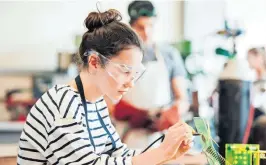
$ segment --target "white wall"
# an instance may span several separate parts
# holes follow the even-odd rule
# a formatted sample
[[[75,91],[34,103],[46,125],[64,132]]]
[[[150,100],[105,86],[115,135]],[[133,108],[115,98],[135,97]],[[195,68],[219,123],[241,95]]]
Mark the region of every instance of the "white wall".
[[[212,34],[220,29],[224,28],[223,21],[228,18],[230,26],[238,26],[245,31],[244,35],[237,39],[237,43],[238,57],[245,58],[247,50],[252,46],[257,46],[266,45],[266,1],[264,0],[189,0],[185,1],[184,8],[184,38],[192,40],[193,51],[200,51],[204,50],[206,55],[214,55],[214,48],[220,45],[229,48],[232,42],[226,39]]]
[[[238,58],[246,58],[247,49],[248,49],[252,46],[266,46],[266,0],[187,0],[184,5],[184,37],[192,41],[192,47],[194,52],[200,52],[207,56],[206,61],[203,65],[210,68],[211,71],[217,71],[217,76],[219,75],[219,70],[223,68],[223,59],[215,54],[215,49],[219,46],[230,48],[231,42],[224,37],[221,37],[213,34],[218,30],[224,28],[224,21],[225,19],[229,20],[230,26],[244,28],[245,34],[237,39],[237,44]],[[205,76],[198,79],[199,83],[194,88],[198,88],[200,100],[206,101],[207,98],[216,86],[215,82],[217,79],[211,75],[209,77]]]
[[[266,1],[264,0],[227,0],[227,15],[232,21],[237,20],[237,23],[244,29],[245,33],[244,32],[245,35],[239,39],[238,44],[238,51],[241,58],[245,58],[248,49],[254,46],[266,46]]]
[[[225,1],[221,0],[194,0],[189,1],[185,1],[184,6],[184,38],[189,40],[192,41],[192,48],[194,52],[198,52],[203,50],[206,46],[210,46],[210,44],[215,44],[214,40],[217,40],[212,37],[212,36],[216,31],[223,28],[224,15],[225,7]],[[205,53],[209,53],[211,52],[207,52]]]
[[[7,70],[54,70],[57,66],[57,57],[56,55],[58,51],[75,51],[74,41],[74,37],[76,34],[80,34],[84,31],[83,22],[89,11],[96,10],[96,0],[88,0],[86,1],[20,1],[0,2],[0,71]],[[182,16],[179,14],[181,3],[174,1],[157,1],[153,3],[158,9],[158,22],[157,31],[155,34],[155,39],[161,41],[173,42],[180,38],[182,30],[182,25],[180,23]],[[124,21],[128,23],[127,6],[130,1],[106,1],[101,1],[101,9],[104,10],[111,8],[118,9],[124,17]]]

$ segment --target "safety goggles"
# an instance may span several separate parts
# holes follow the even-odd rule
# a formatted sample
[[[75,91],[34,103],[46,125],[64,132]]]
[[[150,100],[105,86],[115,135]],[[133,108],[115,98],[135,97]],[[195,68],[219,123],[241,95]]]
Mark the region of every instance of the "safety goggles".
[[[137,10],[131,10],[130,13],[131,18],[135,18],[135,19],[142,16],[153,17],[151,16],[156,16],[155,10],[148,10],[144,8]]]
[[[115,80],[118,82],[134,82],[134,83],[141,78],[141,77],[144,73],[146,69],[141,63],[141,65],[137,67],[133,67],[125,64],[122,64],[111,61],[112,60],[108,58],[93,50],[90,50],[89,52],[88,50],[85,56],[89,56],[91,54],[96,54],[99,58],[100,63],[101,63],[105,70],[108,74],[110,76]]]

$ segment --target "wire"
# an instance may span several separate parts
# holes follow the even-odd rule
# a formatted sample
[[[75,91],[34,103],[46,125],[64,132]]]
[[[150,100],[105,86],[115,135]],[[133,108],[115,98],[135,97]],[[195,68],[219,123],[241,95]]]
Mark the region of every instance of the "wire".
[[[147,150],[151,148],[154,144],[160,140],[161,140],[162,143],[165,137],[165,134],[164,134],[161,136],[153,142],[145,149],[141,152],[143,153],[147,151]]]
[[[251,128],[253,123],[254,117],[254,111],[255,113],[254,107],[252,104],[249,112],[249,115],[247,124],[244,135],[242,142],[242,143],[246,144],[248,141],[250,134]]]
[[[145,149],[141,152],[143,153],[147,151],[147,150],[151,148],[154,144],[160,140],[161,140],[162,143],[165,137],[165,134],[164,134],[161,136],[153,142]],[[202,134],[197,133],[193,133],[193,136],[199,136]]]

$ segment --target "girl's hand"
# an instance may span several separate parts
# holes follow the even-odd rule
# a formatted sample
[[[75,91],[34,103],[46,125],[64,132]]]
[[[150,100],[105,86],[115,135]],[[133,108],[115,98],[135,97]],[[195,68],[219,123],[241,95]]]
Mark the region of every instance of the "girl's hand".
[[[192,140],[192,131],[193,131],[190,126],[183,122],[179,122],[177,123],[168,129],[167,133],[165,134],[165,138],[161,145],[159,147],[164,153],[166,160],[170,160],[179,156],[182,156],[188,149],[188,147],[187,147]]]

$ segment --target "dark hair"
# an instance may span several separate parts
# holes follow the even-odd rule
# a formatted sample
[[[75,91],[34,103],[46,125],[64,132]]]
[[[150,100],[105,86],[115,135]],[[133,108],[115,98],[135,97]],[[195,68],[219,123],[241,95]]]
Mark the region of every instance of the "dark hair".
[[[132,47],[136,47],[143,51],[141,42],[139,38],[135,32],[128,26],[124,23],[120,22],[122,18],[120,13],[116,9],[111,9],[104,12],[91,12],[84,21],[86,26],[88,30],[84,34],[79,48],[79,52],[76,57],[76,61],[79,67],[83,67],[87,66],[88,60],[87,56],[85,54],[88,50],[92,50],[96,51],[102,55],[106,57],[111,58],[117,55],[121,51]]]
[[[156,13],[154,5],[148,0],[141,1],[137,0],[135,0],[130,3],[128,7],[128,12],[130,19],[130,25],[134,24],[135,22],[138,18],[143,16],[148,17],[156,17]]]
[[[261,54],[259,53],[265,54],[265,48],[263,47],[255,47],[257,48],[253,48],[249,49],[248,53],[250,53],[256,55]]]

